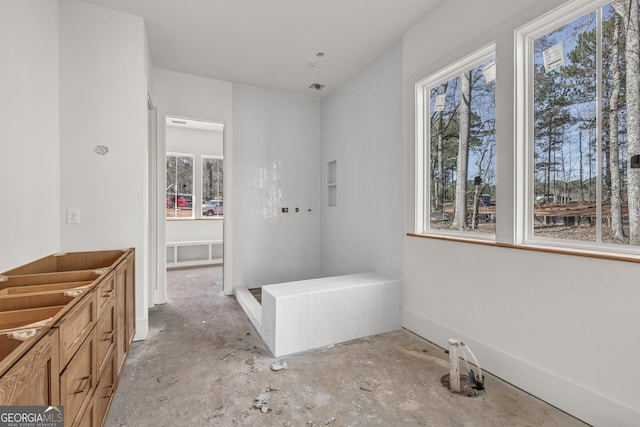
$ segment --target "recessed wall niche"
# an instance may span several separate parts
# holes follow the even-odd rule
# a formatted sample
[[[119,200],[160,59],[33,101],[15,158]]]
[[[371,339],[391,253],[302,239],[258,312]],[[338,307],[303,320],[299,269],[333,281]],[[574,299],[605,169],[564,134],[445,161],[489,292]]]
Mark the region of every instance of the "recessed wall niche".
[[[327,163],[327,207],[337,207],[337,160],[332,160]]]

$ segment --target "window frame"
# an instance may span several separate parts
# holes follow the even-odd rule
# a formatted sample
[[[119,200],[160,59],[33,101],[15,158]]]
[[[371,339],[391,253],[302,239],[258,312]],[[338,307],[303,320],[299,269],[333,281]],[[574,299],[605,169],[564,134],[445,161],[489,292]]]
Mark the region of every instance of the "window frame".
[[[165,220],[191,220],[196,218],[195,211],[196,202],[194,193],[195,187],[195,179],[197,164],[197,155],[193,153],[178,152],[170,151],[165,152],[165,165],[168,157],[190,157],[192,160],[191,189],[192,187],[191,199],[192,201],[191,216],[186,217],[182,217],[176,216],[170,217],[165,215]],[[174,210],[177,206],[177,197],[174,203]],[[165,199],[167,193],[165,188]]]
[[[463,72],[483,64],[491,60],[497,61],[496,46],[495,41],[473,52],[459,60],[415,83],[414,91],[415,99],[415,179],[414,187],[415,215],[414,229],[417,235],[446,236],[466,240],[495,241],[496,234],[481,233],[470,231],[435,229],[430,227],[430,210],[429,206],[431,195],[430,168],[431,154],[430,131],[430,89],[443,82],[459,76]],[[499,183],[496,178],[496,188]]]
[[[223,167],[222,174],[224,183],[224,155],[203,154],[199,154],[200,166],[200,173],[201,177],[200,182],[200,192],[201,206],[209,199],[205,199],[204,194],[204,183],[205,177],[204,170],[205,160],[208,159],[221,160]],[[207,219],[205,220],[215,219],[219,219],[224,216],[224,214],[220,216],[216,215],[212,217],[202,215],[202,209],[200,209],[199,214],[201,219]],[[224,202],[224,184],[222,190],[222,197],[221,201]]]
[[[515,31],[515,95],[514,106],[516,147],[515,152],[516,169],[515,176],[514,213],[515,217],[514,244],[530,247],[544,247],[593,253],[639,255],[640,247],[635,246],[594,241],[569,240],[557,238],[534,236],[535,167],[534,152],[535,141],[534,132],[535,115],[534,98],[534,44],[536,39],[564,26],[585,15],[595,11],[598,24],[602,23],[602,15],[597,11],[614,0],[572,0],[528,23]],[[596,144],[598,148],[596,168],[598,172],[598,187],[602,184],[602,151],[602,61],[601,46],[598,42],[596,73],[597,77],[596,101],[597,111]],[[598,189],[596,208],[600,211],[602,206],[602,191]],[[601,32],[597,25],[597,37],[601,40]]]

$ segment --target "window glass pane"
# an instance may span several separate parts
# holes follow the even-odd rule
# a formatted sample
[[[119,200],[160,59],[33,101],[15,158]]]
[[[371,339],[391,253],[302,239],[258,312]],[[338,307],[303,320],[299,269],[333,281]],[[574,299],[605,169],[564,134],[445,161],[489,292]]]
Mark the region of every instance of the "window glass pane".
[[[192,207],[193,199],[193,165],[194,161],[193,156],[167,154],[166,201],[166,214],[167,218],[187,217],[193,217],[193,211]]]
[[[202,197],[203,203],[202,212],[203,216],[218,216],[223,215],[223,202],[224,160],[221,158],[203,157],[202,168]]]
[[[595,228],[586,225],[595,218],[595,207],[597,182],[596,95],[596,14],[590,13],[535,40],[534,67],[534,225],[534,235],[538,237],[548,237],[578,240],[595,240]],[[584,220],[580,214],[584,211]]]
[[[491,60],[470,69],[461,70],[457,77],[433,85],[428,88],[429,110],[429,213],[429,229],[452,230],[495,235],[495,61]]]
[[[638,62],[638,1],[615,1],[535,39],[533,73],[534,77],[533,182],[533,237],[604,243],[640,245],[640,174],[631,167],[631,153],[640,153],[640,113],[637,108],[639,67]],[[633,18],[635,25],[629,25],[629,16]]]

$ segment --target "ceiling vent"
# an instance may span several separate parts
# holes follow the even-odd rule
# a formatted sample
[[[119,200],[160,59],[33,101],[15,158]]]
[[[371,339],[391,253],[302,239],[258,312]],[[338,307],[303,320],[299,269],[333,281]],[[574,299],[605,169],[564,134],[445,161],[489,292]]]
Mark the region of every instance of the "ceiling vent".
[[[319,83],[312,83],[309,87],[309,89],[313,89],[319,91],[325,88],[327,86]]]

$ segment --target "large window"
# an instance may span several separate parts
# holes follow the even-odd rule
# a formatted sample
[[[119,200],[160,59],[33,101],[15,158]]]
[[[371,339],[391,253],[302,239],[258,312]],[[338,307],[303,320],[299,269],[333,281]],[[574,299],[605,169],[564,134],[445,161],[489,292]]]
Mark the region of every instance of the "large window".
[[[417,83],[416,88],[416,105],[418,130],[416,143],[417,163],[416,201],[417,205],[417,231],[422,233],[447,234],[458,234],[489,237],[495,234],[496,175],[495,104],[495,46],[490,46]]]
[[[193,192],[194,170],[194,155],[167,153],[166,158],[167,165],[166,170],[166,218],[193,218]]]
[[[597,247],[631,248],[640,244],[640,171],[637,157],[640,153],[640,76],[638,34],[638,0],[617,0],[613,2],[573,2],[571,9],[563,8],[519,31],[519,43],[523,57],[519,59],[518,77],[526,77],[517,94],[523,113],[518,117],[524,143],[523,169],[527,175],[523,213],[524,240],[531,242],[541,241],[566,246],[577,245]]]

